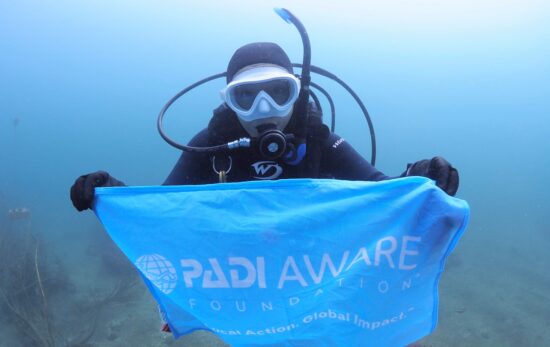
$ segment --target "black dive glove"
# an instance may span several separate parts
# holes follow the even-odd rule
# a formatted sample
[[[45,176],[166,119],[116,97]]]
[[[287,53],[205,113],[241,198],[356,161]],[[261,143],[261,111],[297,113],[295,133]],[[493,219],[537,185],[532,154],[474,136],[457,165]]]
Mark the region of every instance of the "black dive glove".
[[[123,182],[117,180],[104,171],[99,171],[78,177],[70,190],[70,197],[74,206],[79,212],[91,208],[94,197],[94,191],[96,187],[125,186]]]
[[[456,194],[459,184],[459,177],[458,172],[448,161],[441,157],[435,157],[430,160],[422,160],[412,164],[408,164],[406,174],[405,176],[421,176],[429,178],[435,181],[437,186],[444,190],[448,195],[453,196]]]

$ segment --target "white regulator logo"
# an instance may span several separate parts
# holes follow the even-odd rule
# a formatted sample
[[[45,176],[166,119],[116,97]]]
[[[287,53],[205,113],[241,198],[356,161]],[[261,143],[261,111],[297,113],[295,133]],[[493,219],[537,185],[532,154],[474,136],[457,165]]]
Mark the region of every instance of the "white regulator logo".
[[[135,263],[137,267],[145,276],[148,279],[161,291],[166,294],[170,294],[174,289],[177,283],[177,277],[176,270],[170,261],[158,254],[153,254],[149,255],[144,255],[138,258]]]
[[[282,167],[275,162],[271,161],[260,161],[250,165],[254,168],[256,175],[252,178],[264,180],[268,180],[277,178],[281,175],[283,171]]]

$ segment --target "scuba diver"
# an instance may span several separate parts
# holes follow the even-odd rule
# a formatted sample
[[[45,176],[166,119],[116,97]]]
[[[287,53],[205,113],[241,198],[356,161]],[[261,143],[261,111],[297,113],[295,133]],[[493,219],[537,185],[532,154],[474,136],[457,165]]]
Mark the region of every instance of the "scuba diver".
[[[286,53],[276,43],[261,42],[248,44],[236,50],[229,62],[226,74],[227,85],[220,93],[224,102],[215,110],[207,128],[199,132],[186,147],[195,148],[210,148],[236,140],[250,139],[258,145],[241,146],[230,151],[184,151],[163,185],[204,184],[253,180],[299,178],[329,178],[347,180],[381,181],[393,178],[382,173],[361,156],[352,146],[322,123],[321,112],[315,103],[309,101],[300,108],[301,80],[294,75],[293,67]],[[412,176],[423,176],[434,180],[438,186],[451,196],[458,190],[458,172],[442,156],[410,164],[399,177]],[[120,186],[124,184],[103,170],[78,177],[71,189],[70,195],[74,206],[79,211],[91,208],[94,196],[94,187]]]
[[[368,112],[356,94],[342,81],[327,71],[312,65],[309,41],[306,31],[298,19],[285,9],[277,9],[277,13],[285,20],[295,25],[300,33],[304,47],[303,64],[293,64],[283,49],[275,43],[259,42],[244,45],[235,51],[228,64],[226,72],[208,77],[185,88],[166,103],[159,115],[157,125],[161,136],[171,145],[182,150],[182,154],[162,185],[189,185],[262,180],[301,178],[317,178],[347,180],[379,181],[408,176],[423,176],[434,180],[437,186],[453,197],[457,193],[459,182],[458,171],[446,160],[439,156],[409,164],[404,172],[396,177],[390,177],[375,168],[376,148],[374,133]],[[186,146],[172,140],[164,131],[162,124],[164,114],[177,99],[192,89],[214,79],[225,77],[226,85],[220,93],[223,103],[215,109],[207,127],[194,136]],[[344,87],[354,98],[365,115],[370,129],[372,154],[370,162],[365,159],[346,141],[334,132],[334,108],[332,100],[326,91],[311,81],[310,72],[314,72],[334,80]],[[70,197],[75,208],[79,211],[93,208],[95,187],[125,186],[104,170],[77,177],[70,190]],[[316,88],[327,98],[331,107],[332,121],[331,129],[323,123],[321,103],[310,87]],[[301,67],[301,75],[295,75],[294,67]],[[169,331],[168,325],[164,324],[162,330]]]

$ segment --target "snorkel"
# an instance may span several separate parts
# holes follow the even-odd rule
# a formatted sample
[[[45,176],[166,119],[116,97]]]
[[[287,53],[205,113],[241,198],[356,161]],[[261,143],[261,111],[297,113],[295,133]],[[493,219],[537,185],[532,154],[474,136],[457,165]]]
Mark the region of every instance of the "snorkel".
[[[286,152],[288,157],[296,157],[298,150],[295,145],[291,145],[291,140],[295,140],[299,142],[305,142],[307,123],[308,106],[310,95],[310,85],[311,79],[310,75],[311,57],[311,47],[309,37],[305,28],[298,18],[285,8],[274,8],[274,11],[286,22],[294,25],[300,34],[303,45],[303,55],[302,72],[300,78],[301,86],[299,95],[294,107],[293,113],[300,118],[296,120],[296,134],[285,135],[281,130],[273,129],[265,129],[259,137],[259,150],[262,156],[270,160],[278,159]],[[292,148],[287,152],[287,148],[290,143]]]
[[[373,125],[366,108],[355,92],[344,82],[333,74],[323,69],[311,65],[311,48],[309,39],[306,29],[296,16],[286,9],[282,8],[274,8],[275,12],[288,23],[294,25],[300,34],[303,45],[303,64],[291,64],[302,69],[300,77],[301,86],[299,96],[294,106],[294,115],[298,116],[295,122],[296,134],[286,134],[279,130],[268,126],[261,131],[259,138],[242,137],[226,143],[214,146],[202,147],[187,146],[172,140],[165,132],[163,126],[163,120],[166,113],[173,103],[191,90],[201,85],[216,79],[226,77],[228,73],[224,72],[207,77],[192,84],[182,90],[166,102],[159,114],[157,120],[157,128],[162,138],[170,145],[183,151],[199,153],[224,153],[243,148],[257,147],[260,153],[267,159],[271,160],[279,158],[285,154],[285,158],[292,155],[293,150],[295,156],[299,149],[291,143],[303,141],[307,137],[309,99],[312,98],[319,111],[321,111],[321,104],[316,94],[311,91],[310,86],[322,93],[328,101],[331,109],[331,131],[335,131],[335,109],[332,99],[326,90],[311,81],[310,73],[313,72],[334,80],[346,89],[353,97],[360,107],[367,121],[369,127],[371,140],[371,164],[375,166],[376,152],[376,143]]]

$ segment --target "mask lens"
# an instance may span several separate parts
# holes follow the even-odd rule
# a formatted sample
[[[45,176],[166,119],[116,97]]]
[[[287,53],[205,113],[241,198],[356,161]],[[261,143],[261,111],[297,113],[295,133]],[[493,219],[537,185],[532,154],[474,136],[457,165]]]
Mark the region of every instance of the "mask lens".
[[[258,94],[263,90],[280,106],[284,106],[291,98],[291,82],[287,79],[278,79],[264,82],[247,83],[241,84],[234,87],[232,93],[232,98],[236,105],[244,110],[249,110],[252,106]]]
[[[285,105],[290,99],[290,83],[288,80],[284,80],[274,80],[266,83],[264,90],[268,93],[279,106]]]
[[[242,84],[235,87],[232,93],[234,101],[239,107],[245,110],[249,110],[252,106],[256,97],[261,90],[261,88],[259,88],[259,84]]]

